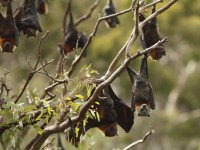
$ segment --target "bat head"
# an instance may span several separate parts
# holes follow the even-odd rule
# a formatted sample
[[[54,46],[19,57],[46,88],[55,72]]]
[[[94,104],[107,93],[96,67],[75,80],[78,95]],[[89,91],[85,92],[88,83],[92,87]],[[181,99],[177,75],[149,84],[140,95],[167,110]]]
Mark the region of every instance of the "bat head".
[[[106,7],[105,5],[103,12],[104,10],[104,16],[106,16],[111,15],[116,13],[115,10],[114,4],[113,4],[112,0],[108,0]],[[117,16],[113,17],[106,19],[106,25],[111,28],[113,28],[117,26],[119,24],[119,20]]]
[[[137,103],[135,103],[135,109],[138,115],[138,116],[145,117],[150,117],[150,111],[151,109],[149,101],[141,101],[141,100]]]
[[[37,0],[36,6],[37,8],[38,13],[43,14],[47,14],[48,12],[48,5],[46,0]]]
[[[116,123],[105,124],[101,126],[97,127],[105,134],[106,137],[112,137],[117,135],[117,123],[115,122]]]
[[[152,59],[157,60],[161,59],[162,57],[162,56],[166,55],[166,52],[164,48],[164,45],[161,45],[161,46],[150,51],[149,54],[150,55]]]
[[[4,39],[0,38],[0,48],[2,52],[8,52],[13,53],[13,52],[16,47],[16,45],[14,41],[9,39]]]

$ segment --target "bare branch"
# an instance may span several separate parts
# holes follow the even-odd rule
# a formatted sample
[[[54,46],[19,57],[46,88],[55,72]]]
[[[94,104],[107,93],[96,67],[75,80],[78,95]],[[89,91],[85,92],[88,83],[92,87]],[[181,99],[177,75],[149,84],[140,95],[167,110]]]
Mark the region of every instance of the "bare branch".
[[[75,24],[75,26],[77,26],[82,22],[91,17],[91,16],[93,12],[96,8],[98,5],[100,1],[101,0],[96,0],[95,2],[91,7],[87,14],[86,14],[78,19],[78,20]]]
[[[133,147],[146,141],[147,138],[155,132],[154,130],[150,129],[151,130],[147,132],[143,138],[137,141],[132,143],[123,149],[123,150],[127,150]]]
[[[18,101],[19,100],[26,89],[28,85],[32,78],[33,78],[34,74],[35,73],[31,72],[28,77],[20,93],[14,102],[17,103]],[[43,39],[47,36],[49,32],[47,31],[44,36],[41,37],[39,42],[38,55],[38,59],[34,67],[34,71],[36,69],[38,65],[41,58],[40,52],[41,46]]]
[[[133,30],[133,34],[130,36],[132,36],[128,42],[126,48],[126,57],[130,57],[130,51],[131,47],[137,38],[139,33],[138,21],[139,13],[139,3],[138,3],[135,10],[134,15],[135,20],[134,18],[135,25]]]

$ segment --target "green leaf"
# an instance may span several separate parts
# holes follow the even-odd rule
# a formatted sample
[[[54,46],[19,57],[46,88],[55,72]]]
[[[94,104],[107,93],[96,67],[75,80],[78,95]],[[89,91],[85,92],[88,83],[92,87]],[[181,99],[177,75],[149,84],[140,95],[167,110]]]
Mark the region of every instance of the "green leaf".
[[[51,113],[51,107],[49,106],[48,105],[47,109],[49,116]]]
[[[48,115],[46,115],[46,124],[50,123],[49,122],[49,120],[50,116]]]
[[[96,112],[96,117],[99,122],[100,122],[100,116],[98,112]]]
[[[43,112],[39,113],[41,114],[36,118],[36,121],[41,120],[39,119],[43,116]]]
[[[95,104],[100,105],[100,103],[99,102],[95,102]]]
[[[84,99],[84,96],[82,95],[78,95],[80,94],[74,96],[78,97],[76,98]]]
[[[75,133],[76,137],[78,137],[78,133],[80,129],[77,127],[75,129]]]
[[[34,125],[34,127],[37,131],[39,135],[40,133],[40,136],[43,132],[43,131],[38,125]]]

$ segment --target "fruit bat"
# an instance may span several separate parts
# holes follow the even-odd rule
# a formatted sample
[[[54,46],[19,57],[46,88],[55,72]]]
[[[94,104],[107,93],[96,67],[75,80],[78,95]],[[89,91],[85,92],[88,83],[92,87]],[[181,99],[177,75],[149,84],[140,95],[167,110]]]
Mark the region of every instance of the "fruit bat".
[[[22,30],[24,34],[28,37],[36,36],[38,31],[41,32],[42,32],[42,28],[40,24],[39,16],[36,9],[35,4],[35,0],[26,0],[25,2],[25,6],[20,9],[15,16],[15,20],[17,27],[21,32]]]
[[[111,15],[116,13],[115,10],[114,4],[113,4],[112,0],[108,0],[106,6],[104,8],[103,13],[104,11],[104,16],[106,16]],[[117,26],[117,24],[119,24],[120,23],[118,17],[116,16],[114,17],[112,17],[105,20],[106,21],[106,25],[111,28],[113,28]]]
[[[17,45],[18,45],[18,32],[16,26],[14,22],[13,16],[12,9],[10,1],[7,3],[6,14],[5,18],[0,12],[0,48],[2,52],[10,52],[12,53]]]
[[[161,40],[161,38],[159,34],[157,23],[157,21],[156,17],[154,18],[145,24],[143,28],[142,27],[142,32],[141,41],[143,49],[149,48],[150,47],[156,43],[160,40]],[[161,59],[163,55],[167,54],[166,53],[164,47],[164,45],[162,44],[160,45],[159,46],[159,47],[152,50],[148,53],[152,58],[152,59],[157,60]],[[141,22],[145,20],[145,18],[143,14],[141,12],[139,15],[139,21]],[[152,10],[152,14],[156,11],[155,4]]]
[[[38,0],[36,1],[37,3],[36,4],[38,13],[43,14],[47,14],[48,12],[48,7],[47,0]]]
[[[155,105],[153,93],[152,87],[149,81],[148,80],[148,76],[147,61],[147,57],[146,54],[142,60],[140,71],[140,74],[138,75],[132,70],[128,67],[127,70],[131,80],[132,84],[133,84],[132,89],[132,98],[131,107],[132,111],[136,111],[138,114],[138,116],[150,116],[150,112],[151,108],[153,110],[155,109]]]
[[[100,93],[101,98],[98,100],[99,104],[95,104],[93,108],[91,108],[97,112],[98,112],[100,121],[96,117],[92,118],[88,118],[85,126],[83,126],[83,123],[77,125],[70,128],[68,136],[68,140],[77,147],[80,141],[80,137],[86,133],[89,129],[97,127],[99,129],[103,132],[105,136],[110,137],[116,136],[117,134],[118,129],[117,128],[117,124],[121,127],[128,133],[130,130],[133,124],[133,112],[132,112],[130,107],[129,107],[121,100],[116,96],[112,89],[110,85],[109,86],[105,88],[101,94]],[[79,129],[78,134],[74,132],[76,127],[80,128]]]
[[[87,41],[87,39],[84,33],[80,32],[79,33],[74,24],[73,16],[70,10],[69,15],[69,22],[66,29],[64,37],[64,44],[60,44],[58,45],[62,54],[63,51],[65,55],[66,54],[72,52],[74,49],[79,48],[83,48],[85,45]]]

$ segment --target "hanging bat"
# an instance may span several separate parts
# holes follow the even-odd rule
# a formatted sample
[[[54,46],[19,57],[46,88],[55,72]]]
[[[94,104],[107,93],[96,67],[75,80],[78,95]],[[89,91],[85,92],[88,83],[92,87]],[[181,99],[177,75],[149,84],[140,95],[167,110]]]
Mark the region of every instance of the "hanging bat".
[[[111,15],[116,13],[115,10],[114,4],[113,4],[112,0],[108,0],[106,5],[103,10],[104,14],[104,16],[106,16]],[[105,20],[106,21],[106,25],[111,28],[114,28],[115,27],[120,23],[118,17],[116,16],[114,17],[112,17]]]
[[[105,136],[110,137],[116,136],[117,134],[118,129],[117,128],[117,124],[121,127],[128,133],[130,130],[133,124],[133,113],[129,107],[121,100],[116,96],[112,89],[110,85],[106,87],[101,95],[102,96],[104,96],[99,99],[99,104],[95,104],[93,109],[96,109],[99,115],[100,120],[96,119],[97,117],[92,118],[88,118],[85,126],[83,126],[83,123],[78,125],[79,130],[77,136],[75,132],[75,127],[71,127],[69,131],[68,140],[72,142],[76,147],[80,141],[80,137],[86,133],[89,129],[96,127],[100,129],[104,134]]]
[[[10,1],[7,4],[6,13],[5,18],[0,12],[0,48],[2,52],[8,52],[12,53],[17,45],[18,45],[18,32],[16,26],[14,22],[13,16],[12,9]]]
[[[38,0],[36,1],[37,3],[36,4],[38,13],[43,14],[47,14],[48,12],[48,7],[47,0]]]
[[[17,27],[21,32],[22,30],[24,34],[28,37],[36,36],[37,34],[37,32],[42,32],[42,28],[40,24],[39,16],[36,9],[35,4],[35,0],[26,0],[25,2],[25,6],[20,9],[15,16],[16,23]]]
[[[116,112],[117,116],[117,124],[128,133],[132,127],[134,123],[134,119],[133,112],[132,112],[130,107],[125,104],[125,102],[118,98],[112,89],[110,85],[108,87],[103,90],[106,91],[108,96],[109,97],[113,100],[114,104],[114,108]]]
[[[131,80],[132,84],[133,84],[132,89],[132,98],[131,107],[132,111],[137,112],[138,114],[138,116],[150,116],[150,112],[151,108],[153,110],[155,109],[155,105],[153,93],[152,87],[149,81],[148,80],[148,76],[147,61],[147,57],[146,54],[142,60],[140,71],[140,74],[138,75],[132,70],[128,67],[127,70]]]
[[[78,48],[83,48],[85,45],[87,41],[87,39],[84,33],[80,32],[78,32],[78,30],[76,28],[74,24],[73,16],[70,10],[69,15],[69,22],[65,32],[64,39],[64,44],[60,44],[58,45],[62,54],[63,51],[65,55],[66,54],[69,53]]]
[[[157,23],[157,21],[156,17],[154,18],[148,22],[147,22],[142,29],[142,32],[141,41],[143,49],[147,49],[146,48],[150,47],[156,43],[160,40],[161,40],[161,38],[159,34]],[[161,59],[163,55],[167,54],[166,53],[164,47],[164,45],[162,44],[160,45],[159,46],[159,47],[152,50],[148,53],[152,58],[152,59],[157,60]],[[143,14],[141,12],[139,15],[139,21],[141,22],[145,20],[145,18]],[[152,14],[156,11],[155,4],[152,10]]]
[[[67,139],[74,145],[77,147],[80,141],[80,137],[86,133],[89,129],[94,128],[98,128],[103,132],[105,136],[110,137],[117,135],[117,117],[116,113],[114,109],[114,105],[113,100],[106,97],[103,97],[98,100],[99,104],[94,104],[94,106],[91,111],[95,111],[94,110],[99,114],[99,118],[100,120],[97,119],[97,116],[93,116],[93,118],[88,118],[85,126],[84,127],[83,123],[78,123],[80,124],[71,127],[69,131]],[[76,128],[80,129],[79,130],[78,133],[75,132]]]

